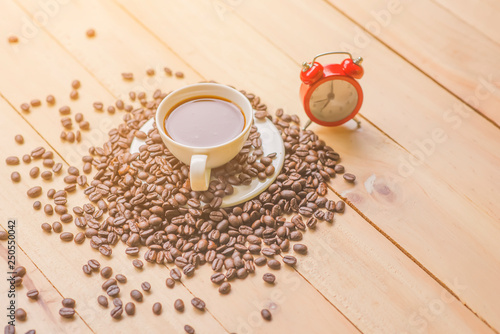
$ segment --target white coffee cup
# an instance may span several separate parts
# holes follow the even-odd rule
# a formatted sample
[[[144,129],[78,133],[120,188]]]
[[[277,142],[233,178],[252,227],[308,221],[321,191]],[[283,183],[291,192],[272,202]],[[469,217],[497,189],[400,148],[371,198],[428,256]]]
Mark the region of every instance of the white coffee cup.
[[[248,99],[240,92],[230,87],[224,85],[213,83],[200,83],[186,86],[172,92],[163,99],[158,108],[155,119],[157,127],[163,141],[171,153],[182,162],[190,166],[190,179],[191,189],[197,191],[203,191],[208,189],[210,179],[211,169],[223,165],[228,162],[236,156],[242,148],[249,135],[253,119],[253,109]],[[177,142],[167,135],[164,124],[168,112],[180,102],[197,97],[198,96],[209,96],[220,97],[230,101],[240,107],[245,117],[245,126],[239,135],[229,141],[219,145],[204,147],[198,147],[190,146]]]

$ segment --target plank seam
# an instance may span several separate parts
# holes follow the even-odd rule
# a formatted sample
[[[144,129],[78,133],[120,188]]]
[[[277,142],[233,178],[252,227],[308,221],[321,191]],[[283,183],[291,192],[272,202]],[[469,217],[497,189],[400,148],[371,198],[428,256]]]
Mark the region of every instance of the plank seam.
[[[442,281],[429,270],[414,257],[402,246],[389,235],[382,230],[379,226],[370,219],[360,210],[347,198],[343,196],[337,191],[333,187],[331,184],[327,183],[328,188],[331,190],[348,205],[363,218],[375,229],[404,254],[442,287],[454,297],[462,304],[471,312],[491,329],[496,333],[500,333],[495,328],[490,325],[487,321],[464,302],[460,298],[457,294]]]

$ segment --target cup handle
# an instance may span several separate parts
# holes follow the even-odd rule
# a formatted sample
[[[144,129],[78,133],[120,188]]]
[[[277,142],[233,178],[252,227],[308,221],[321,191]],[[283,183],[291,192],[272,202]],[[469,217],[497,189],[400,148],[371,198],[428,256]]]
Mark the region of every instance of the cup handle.
[[[190,179],[191,189],[194,191],[204,191],[208,189],[211,171],[211,170],[206,168],[207,162],[207,155],[192,155],[190,163]]]

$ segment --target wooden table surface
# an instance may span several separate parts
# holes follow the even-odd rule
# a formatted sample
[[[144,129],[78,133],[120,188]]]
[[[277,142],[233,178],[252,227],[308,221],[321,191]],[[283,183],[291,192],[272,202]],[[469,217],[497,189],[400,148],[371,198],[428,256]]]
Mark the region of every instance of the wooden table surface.
[[[296,269],[284,268],[277,273],[278,284],[271,289],[259,278],[266,270],[260,267],[254,277],[233,283],[231,294],[221,297],[210,281],[211,267],[203,266],[194,277],[171,289],[165,287],[167,268],[152,264],[139,273],[123,254],[123,245],[118,245],[111,260],[105,259],[86,244],[62,243],[56,234],[44,235],[39,225],[57,219],[31,209],[33,200],[25,196],[29,186],[43,185],[42,204],[49,203],[44,191],[65,186],[60,176],[52,182],[29,178],[28,170],[40,162],[1,167],[1,228],[7,229],[8,217],[17,219],[17,259],[28,271],[23,285],[17,289],[17,305],[28,311],[28,320],[17,324],[17,334],[34,328],[39,333],[182,333],[184,324],[190,324],[200,333],[498,333],[500,329],[500,112],[500,6],[498,1],[406,0],[288,0],[99,1],[95,0],[2,0],[0,15],[0,110],[1,156],[22,155],[41,145],[55,151],[55,161],[82,168],[81,158],[91,145],[103,145],[108,131],[122,120],[123,112],[110,115],[93,111],[94,100],[108,105],[132,91],[151,93],[158,88],[167,91],[202,80],[216,80],[257,94],[273,111],[280,107],[305,119],[298,95],[300,65],[322,51],[347,50],[364,58],[365,75],[360,81],[366,97],[360,113],[361,129],[352,122],[334,129],[310,126],[341,155],[344,166],[358,177],[354,186],[337,177],[330,181],[330,198],[348,203],[345,214],[336,216],[334,224],[303,234],[310,254],[300,257]],[[138,288],[143,280],[152,283],[152,293],[137,305],[137,314],[115,322],[96,302],[102,280],[97,274],[86,278],[80,267],[91,257],[128,276],[127,289]],[[82,112],[91,125],[78,145],[60,141],[60,106],[68,104],[74,112]],[[171,305],[177,297],[187,302],[195,295],[207,301],[208,312],[199,315],[190,308],[178,315]],[[1,313],[7,309],[7,242],[1,241]],[[75,320],[61,319],[58,313],[63,296],[77,299]],[[78,101],[68,99],[73,79],[82,81]],[[24,113],[19,105],[37,97],[43,104]],[[258,312],[264,307],[273,307],[273,321],[264,323]],[[157,300],[165,305],[163,315],[154,317],[150,308]],[[85,203],[82,191],[69,196],[69,206]],[[29,301],[25,293],[34,286],[42,292],[38,301]],[[165,76],[164,66],[185,73],[185,79]],[[23,180],[15,185],[9,178],[14,169],[20,172]],[[122,81],[121,72],[134,72],[135,81]],[[44,98],[51,93],[57,98],[56,106],[48,106]],[[24,145],[15,144],[14,135],[21,133],[25,139]],[[94,27],[97,36],[87,39],[85,32]],[[6,42],[11,34],[20,37],[16,44]],[[145,75],[148,67],[157,70],[154,77]],[[77,232],[73,223],[64,230]],[[324,61],[339,62],[334,56]]]

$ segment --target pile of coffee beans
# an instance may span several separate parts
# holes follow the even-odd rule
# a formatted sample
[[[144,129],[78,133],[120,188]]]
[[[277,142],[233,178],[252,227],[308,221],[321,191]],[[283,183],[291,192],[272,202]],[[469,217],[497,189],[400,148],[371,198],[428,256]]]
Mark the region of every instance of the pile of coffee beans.
[[[44,211],[47,216],[58,214],[60,222],[42,224],[43,231],[60,233],[61,241],[80,244],[89,239],[89,245],[108,258],[112,254],[114,245],[121,241],[126,244],[125,254],[134,257],[142,256],[144,261],[168,266],[171,270],[165,284],[171,289],[183,276],[192,277],[199,266],[206,264],[214,270],[210,280],[217,285],[220,294],[230,294],[232,280],[245,278],[260,266],[267,266],[269,271],[278,270],[284,265],[295,266],[298,258],[287,254],[291,249],[298,254],[307,254],[307,246],[299,243],[307,229],[314,229],[322,222],[333,223],[335,214],[345,212],[345,202],[327,199],[329,180],[341,173],[347,182],[355,182],[355,175],[347,173],[340,163],[340,156],[311,130],[302,130],[297,115],[289,115],[279,108],[273,116],[268,113],[266,105],[254,94],[240,91],[248,98],[256,112],[255,118],[271,120],[280,132],[284,142],[285,154],[284,164],[275,181],[257,197],[233,208],[221,208],[224,197],[233,193],[234,187],[250,184],[254,178],[264,179],[274,175],[273,160],[277,154],[264,155],[259,131],[253,126],[249,137],[240,153],[227,164],[212,171],[213,178],[207,191],[199,192],[190,190],[189,168],[172,155],[164,145],[156,126],[146,134],[139,129],[153,117],[160,102],[167,95],[157,89],[149,100],[145,93],[129,92],[131,105],[119,100],[107,109],[110,114],[117,109],[124,112],[123,122],[109,132],[109,139],[100,147],[91,147],[88,155],[82,158],[84,174],[94,174],[90,184],[77,167],[69,167],[63,181],[68,185],[62,190],[49,189],[46,196],[55,203],[44,205]],[[124,305],[119,297],[120,291],[119,283],[125,283],[127,278],[119,273],[112,279],[112,268],[106,267],[101,269],[98,260],[90,260],[82,268],[85,274],[90,275],[97,270],[105,280],[102,287],[106,294],[97,297],[98,305],[108,308],[108,297],[112,299],[114,307],[109,314],[116,319],[122,318],[123,309],[128,316],[135,315],[135,305],[132,301]],[[43,159],[43,165],[53,170],[42,172],[41,177],[48,181],[61,172],[62,164],[54,162],[52,153],[39,146],[21,159],[27,164],[33,159]],[[90,202],[72,208],[71,214],[66,206],[68,193],[76,191],[78,184]],[[72,119],[65,116],[60,120],[65,129],[61,135],[62,140],[79,141],[80,136],[68,131],[73,125]],[[65,299],[59,313],[62,317],[71,318],[75,313],[75,302],[71,299]],[[80,112],[73,117],[82,131],[91,127]],[[64,223],[72,222],[82,231],[74,235],[70,232],[62,232]],[[134,137],[145,141],[136,154],[129,151]],[[27,191],[27,197],[36,198],[42,195],[42,188],[36,185]],[[205,302],[196,297],[191,300],[192,307],[205,311]],[[137,288],[129,293],[134,302],[141,302],[144,296]],[[276,280],[275,274],[267,272],[261,278],[272,286]],[[181,298],[173,303],[175,311],[183,313],[185,306]],[[78,98],[79,80],[72,82],[72,99]],[[184,73],[165,68],[165,74],[182,78]],[[157,315],[162,314],[162,303],[156,302],[151,311]],[[5,164],[14,166],[19,164],[19,157],[8,157]],[[140,270],[144,267],[144,262],[136,257],[131,264]],[[269,309],[262,309],[261,314],[266,321],[273,319]],[[29,174],[33,179],[40,175],[39,167],[34,167]],[[92,107],[97,111],[105,110],[102,102],[95,102]],[[59,108],[60,115],[71,114],[69,106]],[[12,172],[12,182],[19,182],[22,176],[17,172]],[[133,73],[122,73],[123,80],[133,80]],[[149,291],[151,286],[147,281],[141,284],[142,291]],[[28,292],[28,298],[38,298],[37,290]],[[46,99],[48,104],[55,104],[55,98],[51,94]],[[16,135],[15,140],[19,145],[24,143],[22,135]],[[34,210],[42,209],[40,200],[33,203]],[[187,324],[184,331],[194,334],[194,329]],[[31,101],[31,106],[39,106],[39,101]],[[22,272],[15,277],[22,283]],[[155,75],[154,70],[148,70],[146,75]],[[22,109],[28,111],[30,107],[27,103]]]

